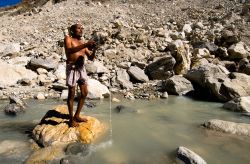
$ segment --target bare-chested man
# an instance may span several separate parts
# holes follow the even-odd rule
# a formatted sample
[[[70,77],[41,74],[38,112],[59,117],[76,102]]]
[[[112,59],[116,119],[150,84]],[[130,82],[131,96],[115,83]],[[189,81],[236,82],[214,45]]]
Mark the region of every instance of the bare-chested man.
[[[65,46],[65,50],[67,58],[66,65],[66,83],[68,87],[68,97],[67,102],[69,113],[70,118],[69,121],[69,125],[70,127],[74,127],[78,126],[78,122],[85,122],[88,120],[85,118],[81,118],[80,116],[80,112],[84,104],[85,99],[88,93],[87,84],[87,75],[86,70],[84,64],[84,62],[87,56],[91,55],[88,50],[88,47],[93,47],[95,44],[95,42],[91,40],[86,43],[83,43],[81,39],[83,31],[83,26],[79,24],[75,24],[70,27],[70,35],[66,35],[64,40]],[[75,115],[73,115],[73,107],[75,92],[76,83],[78,83],[80,90],[81,94],[78,102],[77,109]]]

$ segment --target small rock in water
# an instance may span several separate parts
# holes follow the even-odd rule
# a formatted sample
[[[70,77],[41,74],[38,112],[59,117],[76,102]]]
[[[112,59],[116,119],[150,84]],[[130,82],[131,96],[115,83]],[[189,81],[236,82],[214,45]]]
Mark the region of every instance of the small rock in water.
[[[40,100],[44,100],[45,98],[44,94],[42,93],[38,93],[36,96],[37,99]]]
[[[120,102],[120,100],[116,98],[114,98],[113,97],[112,102]]]
[[[87,103],[86,101],[84,105],[88,108],[92,108],[96,107],[96,104],[92,102],[87,101]]]
[[[161,98],[166,99],[168,98],[168,93],[167,92],[163,92],[161,96]]]
[[[66,151],[66,155],[75,155],[86,156],[90,153],[89,144],[84,144],[76,142],[76,143],[69,144],[67,147],[65,153]]]
[[[10,95],[9,100],[10,98],[10,104],[7,105],[4,109],[5,113],[11,115],[16,115],[18,113],[24,112],[27,105],[27,104],[16,95]]]

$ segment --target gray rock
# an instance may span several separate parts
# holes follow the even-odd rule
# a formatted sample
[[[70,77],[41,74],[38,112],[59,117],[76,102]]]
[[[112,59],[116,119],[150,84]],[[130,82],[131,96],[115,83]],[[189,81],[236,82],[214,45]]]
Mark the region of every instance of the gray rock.
[[[162,83],[162,90],[167,91],[169,93],[177,95],[183,95],[193,90],[194,90],[192,85],[190,81],[189,81],[185,78],[183,76],[175,75],[174,76],[168,79]]]
[[[147,82],[149,81],[148,77],[144,72],[143,70],[138,67],[134,66],[131,66],[128,70],[129,75],[137,81],[140,82]]]
[[[47,70],[53,70],[57,68],[58,64],[58,63],[51,59],[34,58],[32,58],[27,67],[35,71],[38,68],[43,68]]]
[[[27,106],[27,104],[16,95],[13,94],[9,96],[10,102],[11,103],[7,105],[4,109],[5,113],[9,115],[16,115],[16,114],[24,112]]]
[[[186,164],[206,164],[206,161],[196,153],[189,149],[185,147],[181,146],[179,148],[178,146],[177,153],[177,157],[181,160]]]
[[[63,90],[68,89],[68,86],[67,88],[66,83],[61,83],[55,82],[57,83],[53,83],[52,86],[53,89],[56,90],[62,91]]]
[[[62,63],[64,64],[59,64],[57,68],[54,73],[54,75],[58,78],[56,79],[63,80],[61,79],[66,79],[66,64]]]
[[[221,132],[226,133],[234,134],[237,135],[241,135],[250,136],[250,124],[241,123],[237,123],[233,122],[220,120],[216,119],[212,119],[204,123],[203,125],[205,128]]]
[[[240,41],[240,39],[239,35],[238,35],[235,33],[231,31],[227,30],[224,30],[222,31],[221,42],[225,42],[227,45],[231,45],[236,43]]]
[[[117,72],[117,81],[121,86],[123,88],[128,89],[132,89],[133,87],[133,86],[132,82],[128,81],[130,80],[130,78],[126,70],[124,69],[119,69]]]
[[[250,96],[245,96],[247,97],[242,97],[236,98],[228,102],[223,105],[223,108],[231,110],[237,112],[250,112]]]
[[[174,58],[172,56],[168,55],[165,56],[160,58],[154,62],[153,62],[147,66],[145,70],[147,75],[152,79],[154,80],[158,79],[161,80],[166,79],[172,76],[173,74],[173,68],[176,62]]]

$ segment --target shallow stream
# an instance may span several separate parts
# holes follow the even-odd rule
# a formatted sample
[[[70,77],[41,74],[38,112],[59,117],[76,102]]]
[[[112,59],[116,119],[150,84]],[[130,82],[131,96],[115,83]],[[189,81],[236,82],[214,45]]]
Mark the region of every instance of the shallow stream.
[[[246,164],[250,163],[250,157],[249,153],[250,147],[250,141],[249,137],[238,137],[231,135],[219,133],[204,129],[199,125],[210,119],[220,119],[229,121],[250,123],[250,117],[249,117],[223,109],[221,103],[196,101],[186,97],[178,96],[169,96],[169,99],[159,99],[150,101],[144,100],[136,100],[134,101],[124,100],[120,103],[112,103],[112,140],[109,129],[105,135],[97,140],[91,147],[90,154],[84,157],[78,156],[76,162],[80,164],[84,163],[93,164],[129,164],[140,163],[144,164],[151,163],[176,163],[176,149],[180,146],[184,146],[192,150],[205,159],[207,163],[216,164],[233,164],[237,163],[242,164]],[[26,131],[30,131],[39,121],[48,110],[59,104],[66,104],[66,101],[50,100],[41,101],[35,100],[26,100],[29,106],[26,112],[15,117],[6,116],[3,111],[3,108],[9,101],[1,101],[0,106],[1,110],[0,115],[0,163],[17,164],[23,163],[31,153],[30,140]],[[83,112],[87,115],[93,116],[109,125],[110,117],[109,113],[110,111],[109,100],[93,101],[97,106],[93,108],[86,108]],[[118,113],[113,109],[120,104],[126,107]]]

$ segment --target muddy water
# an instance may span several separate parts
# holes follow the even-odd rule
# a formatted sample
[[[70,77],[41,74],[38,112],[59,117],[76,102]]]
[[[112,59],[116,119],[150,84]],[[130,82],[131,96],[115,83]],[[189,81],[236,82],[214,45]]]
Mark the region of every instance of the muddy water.
[[[238,137],[231,135],[222,134],[203,129],[200,125],[205,121],[214,118],[231,121],[238,122],[250,123],[250,118],[245,116],[228,111],[221,108],[222,104],[220,103],[196,101],[185,97],[170,96],[166,101],[161,99],[152,101],[140,100],[132,101],[124,100],[120,103],[112,103],[112,137],[111,139],[109,130],[104,137],[99,138],[97,142],[90,146],[91,153],[87,156],[83,157],[79,155],[71,158],[76,163],[104,164],[137,163],[178,163],[175,158],[175,153],[178,146],[184,146],[194,151],[204,158],[208,163],[219,164],[223,163],[232,164],[238,163],[242,164],[246,163],[250,163],[250,157],[248,153],[250,149],[250,139],[246,137]],[[6,163],[22,163],[28,156],[31,152],[30,145],[30,139],[25,132],[33,128],[36,123],[40,120],[47,110],[58,104],[66,104],[62,101],[53,100],[39,101],[32,100],[26,101],[30,106],[25,113],[15,117],[6,116],[1,110],[0,115],[0,161]],[[94,101],[97,106],[94,108],[85,108],[85,114],[93,116],[106,123],[109,124],[110,120],[109,100]],[[118,105],[122,105],[125,107],[120,112],[116,112],[113,108]],[[9,102],[1,101],[1,109]],[[56,159],[53,163],[59,163]]]

